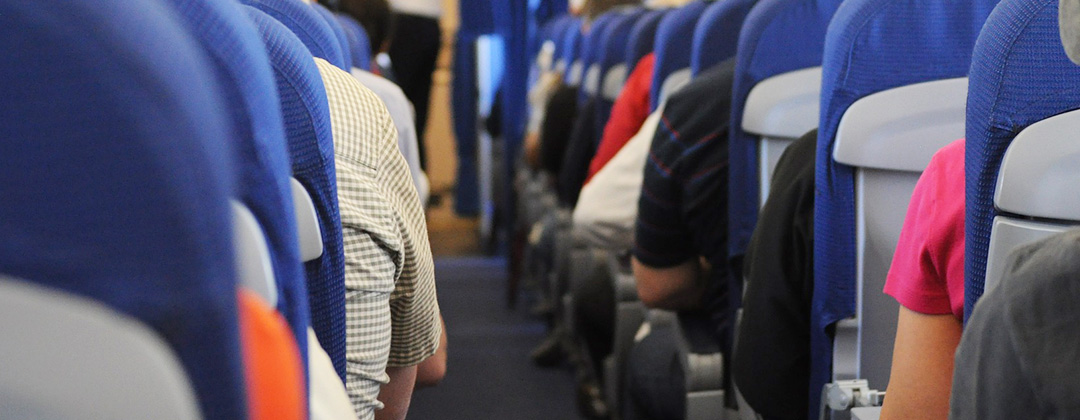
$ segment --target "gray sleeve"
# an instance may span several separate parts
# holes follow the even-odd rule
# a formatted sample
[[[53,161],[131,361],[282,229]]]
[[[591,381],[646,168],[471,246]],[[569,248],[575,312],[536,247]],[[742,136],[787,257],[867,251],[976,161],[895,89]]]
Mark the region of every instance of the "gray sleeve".
[[[1004,298],[1003,293],[990,293],[981,299],[970,319],[956,353],[949,420],[1009,420],[1031,418],[1044,418],[1033,411],[1036,401],[1032,388],[1026,381],[1017,350],[1014,346],[1014,336],[1005,323],[1005,311],[1001,310]]]

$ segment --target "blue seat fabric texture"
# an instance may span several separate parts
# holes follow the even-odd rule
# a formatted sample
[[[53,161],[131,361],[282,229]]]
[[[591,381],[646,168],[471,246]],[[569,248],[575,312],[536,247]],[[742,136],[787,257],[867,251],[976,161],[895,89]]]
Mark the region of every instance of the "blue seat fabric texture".
[[[974,48],[974,59],[970,70],[966,122],[966,190],[965,315],[969,316],[973,307],[983,291],[992,220],[996,213],[993,201],[999,168],[1004,154],[1015,135],[1031,124],[1058,114],[1080,108],[1080,68],[1068,60],[1062,47],[1058,30],[1058,0],[1003,0],[989,16]]]
[[[582,52],[582,45],[584,36],[581,31],[582,23],[580,19],[576,19],[574,24],[569,26],[562,39],[562,51],[559,56],[559,60],[564,61],[566,65],[564,77],[564,84],[569,80],[570,70],[575,60],[579,59]]]
[[[856,270],[855,169],[832,160],[834,141],[841,117],[855,100],[877,92],[915,83],[966,76],[970,67],[973,44],[980,28],[997,0],[980,0],[968,2],[924,2],[916,0],[848,0],[838,9],[830,25],[824,50],[821,107],[815,180],[816,184],[814,251],[815,277],[812,307],[812,357],[816,382],[810,388],[817,391],[827,380],[832,357],[832,342],[826,330],[836,322],[855,315],[857,287]]]
[[[324,6],[312,1],[311,6],[327,24],[332,31],[337,42],[338,46],[343,58],[344,67],[338,66],[344,70],[350,71],[353,64],[352,52],[348,35],[341,24],[331,11]]]
[[[625,52],[625,63],[629,73],[644,56],[654,52],[655,43],[657,30],[662,19],[671,9],[659,9],[645,12],[645,14],[638,18],[631,29]]]
[[[745,19],[739,38],[733,94],[731,124],[729,139],[729,259],[737,261],[743,256],[757,221],[759,191],[756,137],[742,130],[742,121],[746,99],[754,86],[767,78],[801,69],[820,66],[826,30],[833,13],[841,1],[835,0],[760,0],[752,9]]]
[[[744,21],[751,8],[756,4],[758,0],[725,0],[709,4],[699,19],[693,34],[690,64],[692,75],[696,76],[701,72],[735,55],[738,44],[738,38]]]
[[[342,47],[329,23],[313,8],[301,1],[293,0],[240,0],[244,4],[257,8],[283,24],[298,37],[314,57],[322,58],[340,69],[349,69]]]
[[[172,348],[187,373],[205,420],[247,418],[237,315],[235,271],[229,198],[235,196],[226,106],[222,103],[210,60],[165,3],[111,0],[72,0],[60,7],[48,2],[0,2],[0,79],[0,101],[5,121],[0,127],[0,262],[1,273],[89,298],[145,323]]]
[[[324,245],[324,252],[318,259],[305,263],[312,325],[320,344],[326,350],[340,377],[345,377],[345,311],[344,260],[340,214],[338,205],[333,143],[327,98],[320,74],[314,60],[299,38],[280,22],[258,9],[248,6],[246,11],[262,37],[270,58],[280,98],[293,175],[311,195],[315,205]]]
[[[698,20],[708,5],[704,0],[694,0],[666,14],[661,20],[657,29],[654,45],[656,57],[650,92],[650,110],[655,110],[659,103],[659,96],[662,85],[669,75],[681,69],[689,67],[693,35]]]
[[[646,12],[643,8],[637,8],[622,12],[606,27],[602,36],[602,49],[598,58],[601,81],[600,94],[597,98],[595,111],[596,115],[595,138],[599,141],[602,137],[604,128],[609,118],[614,102],[603,96],[603,78],[612,67],[622,64],[626,61],[626,48],[628,44],[630,33],[638,19]],[[628,66],[627,73],[631,70]]]
[[[729,141],[729,210],[729,258],[732,262],[734,272],[742,272],[738,262],[744,254],[757,220],[758,202],[757,147],[756,138],[742,130],[741,123],[746,100],[751,89],[760,82],[776,75],[820,65],[824,46],[826,29],[839,4],[840,0],[761,0],[751,10],[744,21],[737,47]],[[816,405],[819,400],[820,388],[816,393],[810,385],[811,404]],[[816,413],[816,407],[811,407],[811,413]]]
[[[586,75],[591,66],[598,63],[603,51],[604,45],[603,46],[604,35],[608,26],[617,18],[617,14],[608,12],[599,16],[593,21],[587,34],[585,34],[582,43],[580,59],[582,64],[581,87],[578,91],[578,105],[579,107],[592,97],[584,89]]]
[[[181,18],[209,55],[222,90],[232,131],[231,136],[239,199],[256,217],[266,238],[279,298],[277,309],[289,323],[304,361],[307,354],[307,328],[310,322],[306,281],[301,265],[296,222],[290,184],[291,170],[276,84],[263,41],[239,4],[225,0],[172,0]]]
[[[352,66],[358,68],[365,70],[371,70],[370,60],[372,55],[370,40],[366,31],[359,22],[347,14],[339,13],[335,15],[346,34],[352,60]]]

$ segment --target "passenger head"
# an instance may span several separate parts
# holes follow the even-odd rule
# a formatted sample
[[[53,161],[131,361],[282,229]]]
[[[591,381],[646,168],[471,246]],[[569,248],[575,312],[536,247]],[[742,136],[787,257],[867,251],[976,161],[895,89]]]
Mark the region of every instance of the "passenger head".
[[[395,16],[391,10],[387,0],[341,0],[341,10],[356,19],[366,31],[370,41],[371,52],[373,56],[386,51],[392,41],[395,28]]]

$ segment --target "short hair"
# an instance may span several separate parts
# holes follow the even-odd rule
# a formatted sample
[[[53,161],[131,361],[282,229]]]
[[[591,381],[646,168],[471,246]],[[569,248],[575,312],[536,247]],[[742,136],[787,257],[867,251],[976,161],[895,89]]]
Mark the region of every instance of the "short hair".
[[[366,31],[368,36],[372,55],[376,55],[392,41],[393,36],[396,25],[396,18],[387,0],[340,0],[341,10],[356,19]]]

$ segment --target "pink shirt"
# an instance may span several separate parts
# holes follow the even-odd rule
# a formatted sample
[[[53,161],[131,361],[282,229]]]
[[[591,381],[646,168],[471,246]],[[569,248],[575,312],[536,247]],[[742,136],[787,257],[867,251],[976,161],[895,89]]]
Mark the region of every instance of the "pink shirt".
[[[915,312],[934,315],[952,314],[962,321],[964,309],[964,250],[965,174],[964,169],[965,141],[961,139],[950,144],[937,152],[921,176],[913,193],[902,230],[887,278],[884,293],[894,297],[903,306]]]

